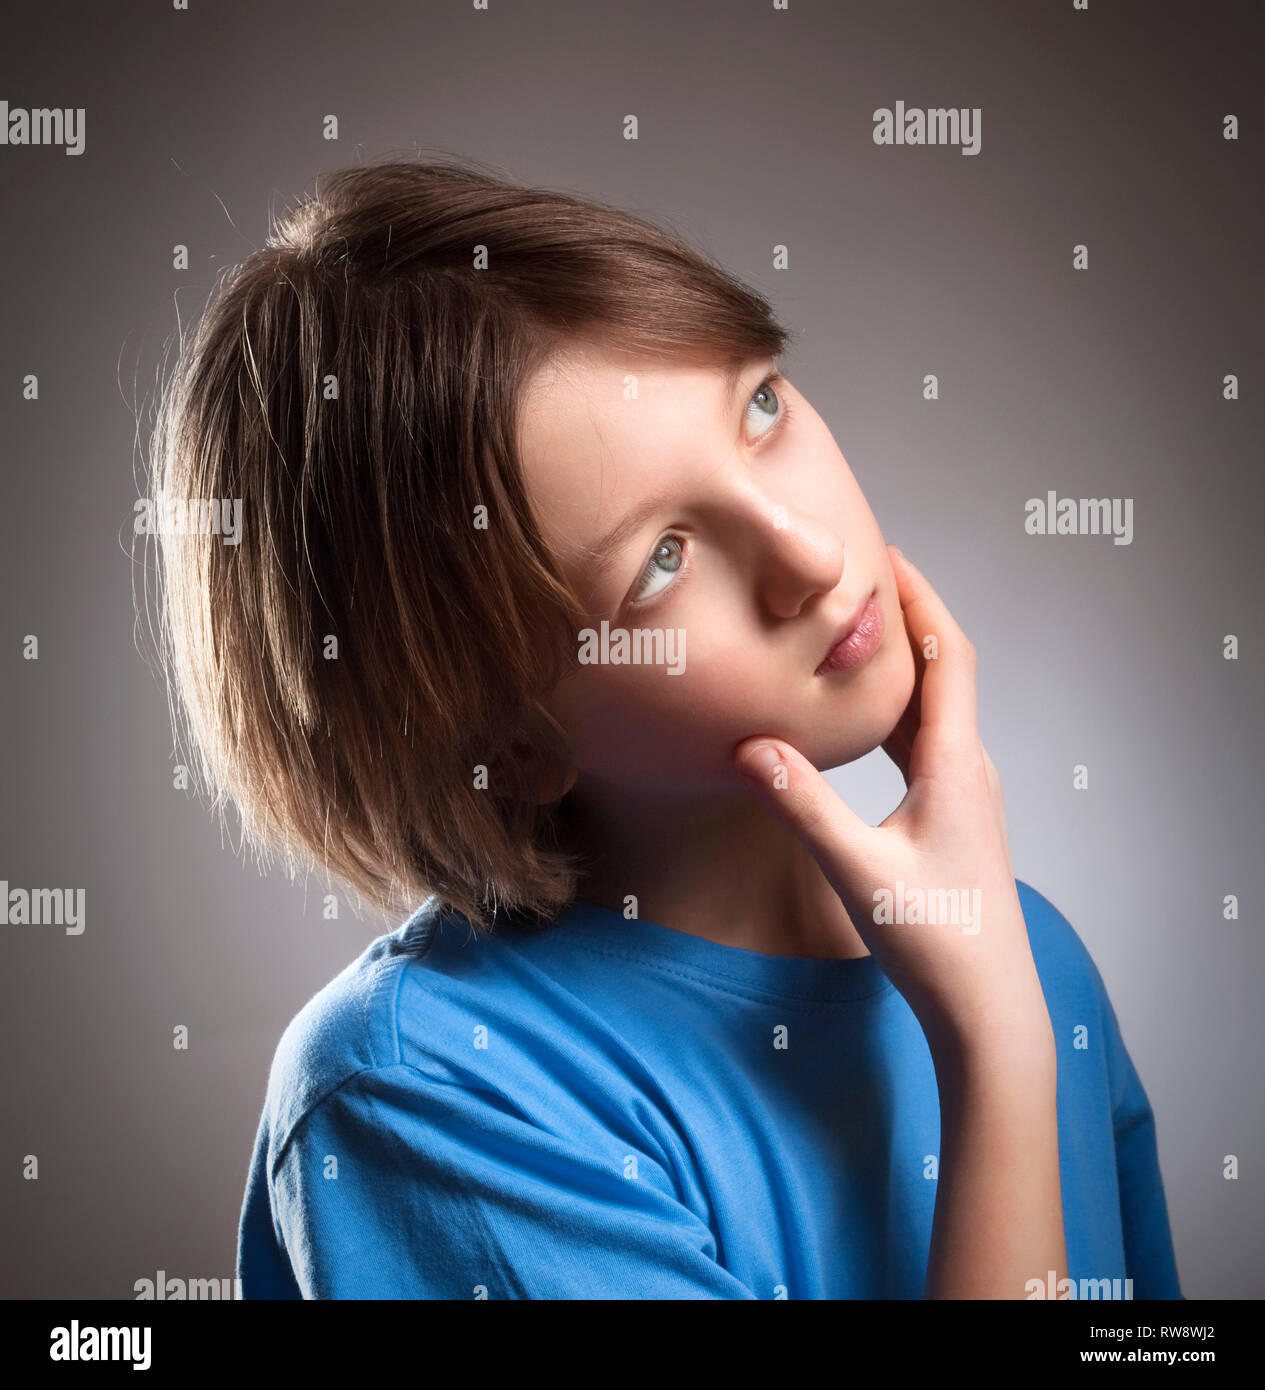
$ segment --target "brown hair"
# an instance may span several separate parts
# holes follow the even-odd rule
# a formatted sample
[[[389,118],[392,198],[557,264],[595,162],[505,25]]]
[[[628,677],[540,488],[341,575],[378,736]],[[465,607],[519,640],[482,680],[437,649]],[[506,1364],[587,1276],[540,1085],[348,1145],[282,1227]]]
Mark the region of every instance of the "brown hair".
[[[502,908],[551,920],[575,895],[577,865],[559,840],[556,809],[532,796],[532,767],[567,767],[567,740],[539,704],[573,662],[585,614],[540,537],[519,474],[516,425],[522,382],[555,351],[586,335],[660,360],[735,363],[782,353],[788,338],[763,299],[674,236],[623,211],[578,196],[519,185],[460,160],[394,158],[332,172],[274,224],[264,246],[225,274],[181,351],[158,411],[152,455],[157,510],[194,499],[242,499],[238,544],[209,533],[162,535],[162,652],[203,781],[221,810],[231,796],[257,849],[309,857],[389,912],[433,896],[488,931]]]

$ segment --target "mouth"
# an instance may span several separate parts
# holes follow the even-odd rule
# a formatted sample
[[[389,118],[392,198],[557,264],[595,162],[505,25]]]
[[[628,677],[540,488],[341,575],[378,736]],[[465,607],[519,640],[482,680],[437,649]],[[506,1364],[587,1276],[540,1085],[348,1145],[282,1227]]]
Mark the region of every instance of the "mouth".
[[[865,663],[877,650],[885,635],[885,624],[875,586],[852,617],[839,632],[814,674],[819,676],[840,670],[852,669]]]

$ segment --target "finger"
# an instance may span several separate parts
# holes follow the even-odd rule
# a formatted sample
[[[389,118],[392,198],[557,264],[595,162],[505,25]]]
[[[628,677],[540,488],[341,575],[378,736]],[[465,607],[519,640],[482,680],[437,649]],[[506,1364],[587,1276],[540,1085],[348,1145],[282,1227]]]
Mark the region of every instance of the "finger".
[[[1002,789],[998,772],[991,757],[981,743],[981,749],[991,792],[1000,799]]]
[[[978,739],[975,672],[977,653],[938,594],[917,568],[894,547],[889,547],[901,605],[911,639],[926,658],[920,694],[922,728],[941,738],[961,741]],[[934,637],[934,656],[927,656],[927,638]]]
[[[911,749],[898,732],[894,731],[881,745],[882,749],[899,770],[907,786],[910,780],[910,763]]]
[[[853,905],[867,899],[874,837],[878,832],[856,814],[809,761],[783,740],[757,736],[743,741],[734,751],[735,765],[750,779],[773,810],[799,836],[853,916]]]
[[[1004,795],[999,774],[991,757],[981,743],[981,749],[985,766],[989,790],[993,805],[1003,832],[1003,838],[1006,838],[1005,813]]]
[[[911,768],[913,752],[913,740],[916,730],[911,735],[903,719],[881,745],[883,750],[898,768],[907,787],[911,784]]]
[[[882,746],[899,768],[907,784],[909,783],[913,748],[921,722],[920,711],[920,698],[922,678],[922,670],[916,668],[914,685],[907,705],[889,736]],[[921,666],[921,656],[917,659]]]

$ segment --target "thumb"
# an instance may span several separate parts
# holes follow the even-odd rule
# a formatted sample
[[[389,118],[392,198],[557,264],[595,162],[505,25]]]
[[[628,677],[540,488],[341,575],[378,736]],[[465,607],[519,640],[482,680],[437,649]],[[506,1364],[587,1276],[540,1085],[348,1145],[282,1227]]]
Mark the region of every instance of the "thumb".
[[[784,741],[757,736],[739,743],[734,752],[735,766],[754,784],[770,807],[802,840],[843,902],[854,922],[858,921],[854,906],[865,915],[873,894],[875,838],[879,833],[856,814],[806,758]]]

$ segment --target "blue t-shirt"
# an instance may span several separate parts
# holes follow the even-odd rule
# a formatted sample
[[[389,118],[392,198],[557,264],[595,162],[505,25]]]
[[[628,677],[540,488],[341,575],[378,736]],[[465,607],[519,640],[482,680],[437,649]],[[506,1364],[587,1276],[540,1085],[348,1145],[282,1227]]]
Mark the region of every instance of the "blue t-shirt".
[[[832,960],[765,956],[579,901],[546,928],[507,923],[490,936],[429,905],[369,947],[295,1016],[277,1045],[239,1223],[238,1270],[244,1298],[922,1298],[937,1185],[940,1105],[931,1056],[918,1021],[872,957]],[[1020,897],[1056,1040],[1058,1132],[1068,1272],[1085,1296],[1181,1299],[1149,1106],[1097,969],[1073,928],[1040,894],[1020,882]]]

